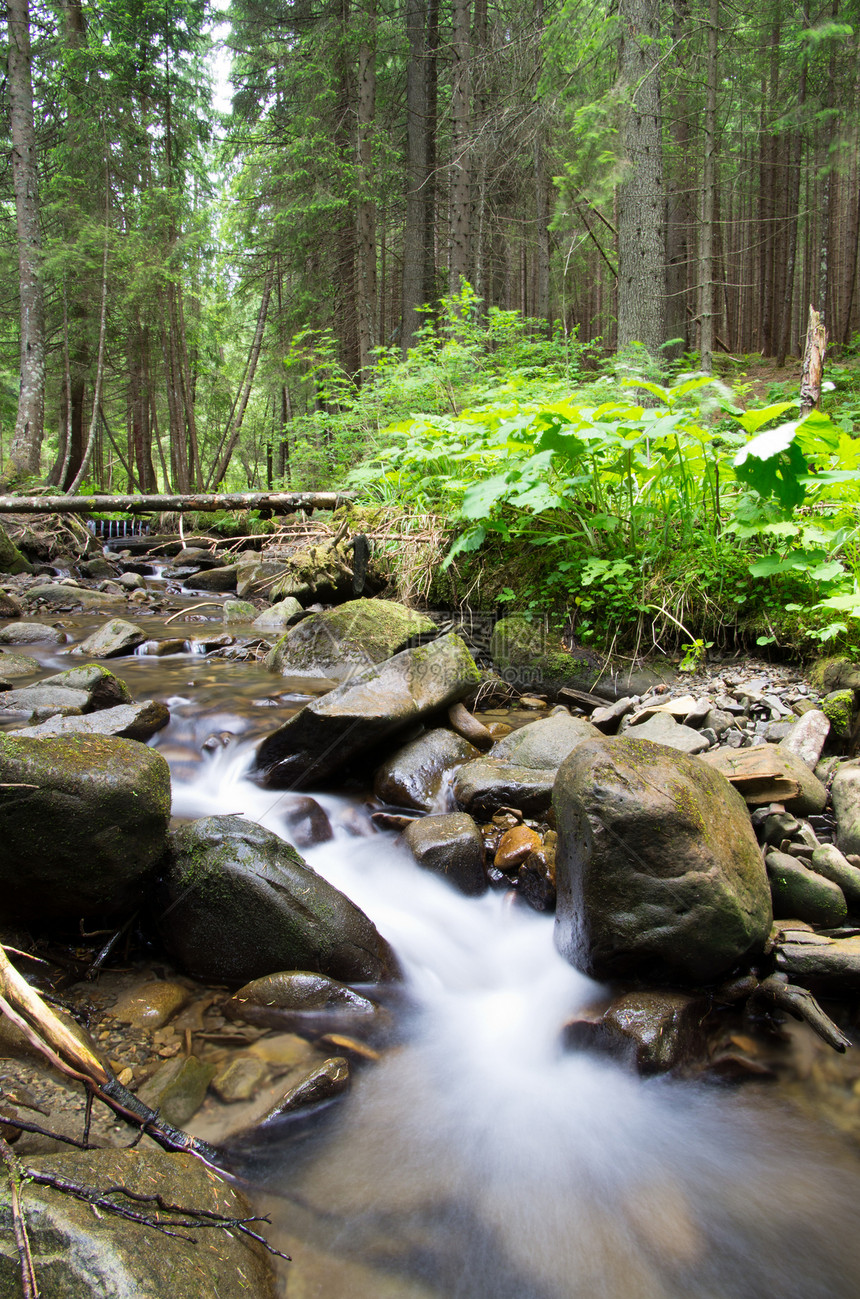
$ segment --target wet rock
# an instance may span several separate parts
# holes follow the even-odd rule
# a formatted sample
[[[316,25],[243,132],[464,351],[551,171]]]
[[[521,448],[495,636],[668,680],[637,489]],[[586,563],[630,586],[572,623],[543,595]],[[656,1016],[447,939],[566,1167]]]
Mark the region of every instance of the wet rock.
[[[807,711],[792,724],[784,738],[780,742],[781,750],[792,752],[809,767],[814,770],[819,761],[830,730],[830,721],[822,711],[812,708]]]
[[[297,848],[303,848],[330,841],[334,836],[330,821],[326,813],[316,800],[308,796],[296,796],[283,814],[283,822],[290,842]]]
[[[447,776],[456,768],[466,762],[479,756],[479,751],[467,740],[445,728],[438,728],[428,732],[400,749],[377,770],[374,780],[374,792],[381,801],[394,806],[412,808],[424,811],[440,810],[441,791]]]
[[[569,1049],[597,1050],[634,1067],[642,1074],[661,1073],[676,1069],[699,1058],[705,1049],[705,1035],[702,1025],[709,1008],[707,1000],[701,997],[695,998],[681,992],[665,990],[632,992],[616,998],[602,1014],[586,1014],[566,1025],[563,1034],[564,1045]]]
[[[248,983],[224,1004],[223,1011],[229,1018],[272,1028],[289,1029],[294,1032],[347,1031],[363,1031],[376,1034],[389,1030],[391,1017],[377,1003],[355,991],[347,985],[323,975],[300,971],[290,971],[275,974]]]
[[[0,735],[0,796],[0,888],[0,918],[17,917],[41,924],[65,920],[77,925],[81,917],[118,915],[139,904],[143,890],[164,850],[170,811],[170,773],[166,762],[156,751],[134,741],[100,736],[21,738],[10,734]]]
[[[89,698],[86,692],[55,686],[39,684],[7,691],[0,693],[0,713],[13,714],[27,720],[38,720],[55,716],[69,716],[83,713],[89,704]]]
[[[289,597],[277,603],[272,605],[257,615],[252,623],[253,629],[264,632],[281,630],[304,618],[304,610],[296,599]]]
[[[146,583],[143,577],[137,573],[133,572],[123,572],[118,579],[118,583],[125,591],[146,591]]]
[[[778,919],[794,918],[822,928],[837,928],[845,919],[848,912],[845,897],[837,884],[809,869],[796,858],[780,851],[769,852],[766,861],[767,871],[770,879],[774,916]]]
[[[139,646],[141,655],[148,657],[165,657],[177,654],[185,653],[188,647],[188,641],[181,637],[174,637],[160,640],[146,640]]]
[[[217,1295],[219,1299],[275,1299],[275,1279],[262,1248],[238,1233],[211,1231],[168,1235],[100,1211],[97,1216],[88,1203],[31,1182],[26,1189],[27,1228],[41,1294],[47,1299],[86,1299],[90,1296],[130,1299],[170,1295],[172,1299],[197,1299]],[[137,1196],[160,1195],[165,1203],[220,1214],[229,1219],[246,1218],[253,1212],[245,1197],[193,1156],[140,1148],[123,1150],[94,1150],[27,1159],[28,1164],[45,1173],[105,1192],[121,1186]],[[8,1186],[0,1187],[0,1295],[4,1299],[21,1295],[20,1271],[11,1222]],[[125,1201],[144,1213],[154,1206],[139,1201]]]
[[[92,558],[78,563],[78,571],[83,578],[94,581],[110,579],[116,576],[116,569],[103,556],[97,555]]]
[[[593,710],[590,717],[591,724],[605,734],[615,734],[623,718],[629,714],[635,706],[636,696],[624,696],[611,705],[598,707]]]
[[[726,732],[736,726],[736,717],[730,712],[712,707],[705,716],[702,729],[712,730],[718,737],[722,737]]]
[[[189,988],[173,981],[163,980],[138,986],[121,997],[111,1010],[111,1018],[136,1028],[160,1029],[189,1002],[192,994]]]
[[[743,800],[724,778],[696,758],[648,742],[622,737],[579,744],[559,770],[553,799],[558,831],[556,943],[562,953],[581,970],[599,979],[629,975],[701,982],[716,979],[763,946],[771,926],[771,899],[765,869]]]
[[[520,728],[498,741],[490,757],[478,759],[460,768],[453,782],[454,797],[460,807],[478,816],[489,816],[502,804],[513,804],[529,816],[545,813],[550,805],[556,772],[566,757],[579,744],[600,734],[588,721],[560,713]]]
[[[314,1056],[314,1049],[309,1041],[295,1033],[278,1033],[258,1039],[248,1048],[248,1052],[278,1070],[291,1070],[303,1064]]]
[[[169,863],[160,883],[154,909],[159,930],[169,952],[191,976],[202,980],[238,984],[283,970],[317,971],[345,981],[376,982],[396,974],[396,959],[369,919],[335,888],[310,869],[295,850],[272,833],[238,816],[210,817],[182,827],[172,834]]]
[[[0,652],[0,689],[5,689],[10,687],[11,682],[34,674],[39,671],[40,665],[37,660],[25,655],[7,652]]]
[[[290,1088],[283,1097],[264,1117],[261,1122],[267,1123],[310,1106],[323,1103],[345,1093],[350,1087],[350,1073],[348,1061],[339,1055],[326,1060],[308,1073],[301,1081]]]
[[[541,848],[532,852],[518,869],[517,876],[517,887],[520,894],[535,910],[542,912],[552,912],[556,907],[556,898],[554,856],[551,857]]]
[[[235,592],[237,583],[237,568],[233,565],[220,567],[215,567],[197,572],[185,579],[185,583],[190,589],[206,592]]]
[[[813,850],[810,863],[814,871],[837,884],[844,894],[850,910],[860,913],[860,869],[848,861],[835,845],[825,844],[817,847]]]
[[[648,740],[688,754],[701,753],[709,748],[708,740],[698,731],[675,721],[671,715],[664,712],[656,711],[643,722],[632,725],[626,730],[625,735],[638,740]]]
[[[831,794],[833,809],[837,824],[837,846],[844,855],[860,852],[860,761],[854,760],[840,765],[831,784]]]
[[[38,738],[43,736],[83,734],[115,736],[145,742],[169,723],[170,715],[167,705],[158,701],[145,701],[138,704],[130,704],[111,707],[83,716],[54,716],[36,726],[18,729],[14,733],[17,737],[28,736]]]
[[[838,938],[792,929],[781,936],[775,950],[775,958],[778,971],[788,976],[790,980],[834,996],[853,996],[860,990],[860,935]]]
[[[442,876],[462,892],[473,897],[486,891],[487,883],[484,867],[483,836],[472,818],[463,812],[445,815],[429,816],[415,821],[404,831],[403,839],[422,868]]]
[[[249,1054],[240,1054],[233,1057],[212,1079],[211,1089],[219,1099],[226,1103],[232,1103],[251,1100],[268,1076],[268,1070],[265,1064],[256,1057]]]
[[[786,838],[790,838],[800,830],[800,823],[794,816],[784,811],[772,812],[761,822],[761,842],[777,846]]]
[[[494,856],[494,866],[506,872],[515,871],[529,855],[541,848],[541,838],[536,831],[525,825],[519,825],[505,831],[501,837]]]
[[[359,753],[413,725],[428,714],[446,708],[463,698],[479,681],[479,673],[462,639],[450,633],[426,646],[404,651],[380,665],[367,668],[335,689],[304,707],[258,747],[256,768],[265,774],[267,784],[293,786],[297,783],[315,783],[332,774]]]
[[[72,654],[95,658],[108,658],[132,653],[136,647],[142,644],[146,638],[145,633],[136,625],[120,618],[116,618],[109,621],[69,652]]]
[[[380,599],[358,599],[322,613],[311,613],[277,642],[266,661],[267,668],[282,675],[307,674],[338,679],[353,672],[385,661],[400,651],[415,637],[436,632],[436,623],[399,603]]]
[[[114,604],[119,597],[92,589],[78,587],[61,581],[50,585],[41,585],[29,588],[27,592],[27,598],[30,602],[41,601],[45,604],[70,607],[76,605],[94,609],[102,609]]]
[[[126,683],[104,667],[97,664],[86,664],[43,679],[40,685],[61,687],[69,689],[85,691],[88,697],[88,710],[97,710],[131,703],[131,696]]]
[[[5,627],[0,627],[0,643],[4,646],[35,646],[35,644],[52,644],[52,646],[61,646],[69,639],[60,627],[53,627],[46,622],[8,622]]]
[[[795,753],[779,744],[774,746],[766,745],[735,751],[723,747],[701,754],[698,760],[721,773],[735,785],[749,804],[756,805],[778,801],[798,816],[820,815],[827,803],[827,791],[808,766]]]
[[[222,609],[222,617],[225,624],[242,623],[252,623],[257,615],[257,609],[253,604],[244,600],[226,600]]]
[[[24,608],[23,601],[16,595],[12,592],[0,589],[0,618],[19,618],[23,612]]]
[[[196,1057],[192,1055],[171,1059],[162,1064],[140,1089],[138,1093],[139,1099],[171,1124],[182,1127],[191,1119],[203,1103],[210,1082],[216,1071],[216,1066],[201,1061]]]

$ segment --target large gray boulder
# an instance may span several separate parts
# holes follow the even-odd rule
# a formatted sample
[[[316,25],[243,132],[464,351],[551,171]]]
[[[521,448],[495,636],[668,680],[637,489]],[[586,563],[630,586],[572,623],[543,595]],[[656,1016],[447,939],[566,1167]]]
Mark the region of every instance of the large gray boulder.
[[[172,1299],[197,1299],[217,1295],[219,1299],[273,1299],[276,1292],[273,1272],[263,1248],[238,1231],[210,1230],[193,1232],[179,1224],[189,1220],[186,1214],[165,1213],[151,1198],[158,1195],[164,1204],[234,1220],[248,1218],[253,1211],[244,1196],[192,1155],[167,1153],[157,1149],[136,1149],[75,1151],[29,1159],[27,1165],[58,1180],[88,1187],[115,1203],[160,1222],[168,1231],[158,1230],[102,1210],[96,1212],[87,1201],[52,1188],[27,1181],[22,1206],[40,1293],[47,1299],[150,1299],[170,1295]],[[0,1299],[19,1299],[21,1292],[20,1269],[13,1228],[7,1178],[0,1185]],[[124,1188],[134,1199],[123,1196],[116,1188]]]
[[[168,724],[170,715],[167,705],[159,701],[146,701],[136,704],[129,704],[106,708],[84,716],[54,716],[36,726],[18,729],[14,733],[17,737],[30,736],[38,738],[53,735],[66,735],[81,734],[114,736],[144,742]]]
[[[307,785],[322,780],[347,763],[353,757],[431,714],[446,708],[465,697],[480,681],[480,674],[463,640],[451,633],[423,646],[401,652],[378,666],[370,666],[325,695],[305,706],[259,746],[255,765],[269,784],[284,786]]]
[[[490,756],[467,763],[458,770],[453,781],[454,796],[459,806],[476,815],[490,816],[501,806],[515,806],[527,815],[541,815],[549,809],[556,775],[561,764],[577,746],[587,740],[601,737],[599,731],[589,722],[562,711],[522,727],[500,740],[494,747]]]
[[[285,634],[273,648],[265,661],[269,670],[285,675],[307,674],[338,679],[374,664],[381,663],[403,649],[414,638],[437,631],[436,624],[430,619],[399,603],[380,599],[358,599],[324,612],[310,614]]]
[[[724,777],[695,758],[644,740],[604,738],[579,745],[559,769],[553,799],[558,828],[556,946],[577,967],[596,978],[641,977],[700,983],[718,979],[762,947],[772,924],[771,896],[766,871],[743,799]]]
[[[481,832],[471,817],[464,813],[443,814],[416,819],[406,828],[403,838],[421,867],[444,878],[466,895],[479,895],[485,892],[488,886],[484,863],[484,847]]]
[[[35,620],[10,622],[0,630],[0,644],[19,645],[44,643],[58,645],[63,644],[69,639],[63,630]]]
[[[140,627],[123,619],[117,618],[110,620],[70,651],[71,654],[97,658],[106,658],[130,654],[146,640],[146,635]]]
[[[84,916],[114,917],[139,905],[145,886],[165,848],[170,811],[170,777],[167,762],[154,750],[132,740],[88,735],[38,738],[1,734],[0,747],[0,918],[34,923],[77,922]]]
[[[343,981],[375,982],[395,975],[397,960],[370,920],[341,893],[309,867],[293,847],[259,825],[237,816],[209,817],[181,827],[171,835],[170,856],[156,896],[155,917],[166,948],[187,973],[203,981],[242,984],[277,972],[296,970],[322,973]]]
[[[435,728],[395,752],[377,771],[374,778],[374,792],[381,801],[396,806],[413,808],[424,811],[445,810],[439,807],[443,783],[448,774],[465,762],[478,758],[480,751],[465,739],[446,728]]]
[[[0,711],[10,712],[31,720],[37,720],[54,716],[71,716],[130,703],[131,698],[126,684],[107,669],[97,664],[89,664],[48,677],[37,683],[0,693]]]

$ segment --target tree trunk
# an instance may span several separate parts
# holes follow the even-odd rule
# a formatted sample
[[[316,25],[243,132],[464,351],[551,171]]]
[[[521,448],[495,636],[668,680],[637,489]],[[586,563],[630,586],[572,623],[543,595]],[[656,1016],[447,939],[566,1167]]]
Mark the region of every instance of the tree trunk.
[[[790,344],[795,280],[795,268],[797,256],[800,190],[801,186],[802,137],[799,126],[793,133],[789,166],[788,189],[788,203],[789,219],[788,246],[785,265],[785,280],[780,329],[777,363],[780,367],[784,365]],[[798,106],[801,110],[805,104],[808,72],[808,60],[805,54],[802,60],[798,92]],[[803,21],[805,27],[809,26],[809,9],[808,0],[804,0]]]
[[[705,145],[702,187],[702,229],[699,253],[701,344],[701,370],[710,375],[713,369],[714,321],[714,294],[713,249],[716,191],[715,165],[716,143],[717,59],[717,47],[719,24],[719,0],[710,0],[707,48],[707,88],[705,118]]]
[[[618,191],[618,348],[639,341],[655,358],[666,337],[665,193],[661,141],[662,117],[659,61],[659,0],[618,0],[622,31],[620,72],[631,101],[624,120],[623,137],[627,174]]]
[[[357,215],[358,254],[357,261],[357,293],[360,369],[364,371],[373,364],[373,349],[376,343],[377,271],[376,205],[372,196],[373,180],[373,164],[372,135],[375,117],[376,89],[376,23],[375,0],[370,0],[368,10],[361,18],[365,29],[359,48],[358,94],[358,129],[357,140],[359,197]]]
[[[273,266],[270,265],[266,273],[254,337],[251,346],[244,382],[236,401],[231,419],[223,436],[214,468],[208,479],[208,486],[217,485],[225,479],[233,452],[238,441],[263,340],[273,279]]]
[[[8,483],[27,475],[38,475],[43,434],[46,352],[36,140],[34,124],[28,0],[7,0],[7,18],[9,39],[8,80],[11,121],[13,185],[15,197],[18,249],[20,306],[20,385],[15,432],[2,478]]]
[[[425,39],[426,0],[408,0],[407,27],[409,50],[406,74],[406,165],[407,187],[403,255],[402,290],[401,344],[404,357],[416,341],[416,334],[424,322],[418,307],[425,303],[425,258],[428,229],[426,187],[429,180],[427,161],[427,70]]]
[[[470,119],[470,0],[453,0],[451,120],[450,246],[449,251],[449,293],[454,296],[460,292],[461,280],[469,280],[471,275],[471,166],[469,133]]]

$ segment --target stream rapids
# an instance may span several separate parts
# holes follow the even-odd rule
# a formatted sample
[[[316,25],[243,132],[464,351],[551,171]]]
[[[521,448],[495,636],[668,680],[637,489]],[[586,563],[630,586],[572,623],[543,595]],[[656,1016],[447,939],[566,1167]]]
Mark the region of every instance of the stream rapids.
[[[560,1026],[600,990],[555,953],[551,920],[497,892],[469,899],[417,867],[392,834],[375,832],[365,806],[366,791],[311,792],[328,812],[336,837],[303,853],[307,861],[363,909],[394,948],[405,972],[406,1002],[401,1042],[357,1075],[351,1093],[310,1124],[288,1123],[244,1144],[237,1171],[273,1218],[273,1241],[292,1255],[279,1284],[288,1299],[797,1299],[855,1299],[860,1292],[860,1166],[854,1144],[798,1111],[773,1084],[736,1088],[640,1078],[601,1056],[559,1047]],[[181,654],[159,659],[139,655],[109,663],[138,699],[162,699],[171,708],[171,723],[152,740],[171,764],[175,817],[186,818],[240,813],[280,834],[290,792],[263,789],[246,779],[255,744],[325,685],[271,677],[259,665]],[[46,676],[70,665],[53,649],[39,654]],[[63,622],[77,641],[98,623],[85,616]]]

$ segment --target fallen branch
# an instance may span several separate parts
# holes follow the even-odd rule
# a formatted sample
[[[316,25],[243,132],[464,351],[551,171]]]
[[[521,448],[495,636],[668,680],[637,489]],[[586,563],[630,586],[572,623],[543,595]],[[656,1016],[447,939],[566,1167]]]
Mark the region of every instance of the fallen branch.
[[[839,1053],[843,1053],[854,1044],[825,1013],[811,992],[807,989],[784,981],[784,976],[772,975],[761,982],[749,998],[749,1006],[753,1007],[757,1001],[767,1002],[791,1014],[794,1018],[808,1023],[818,1036]]]
[[[20,1204],[20,1187],[22,1179],[22,1172],[20,1164],[6,1140],[0,1137],[0,1157],[5,1165],[8,1174],[10,1187],[10,1204],[13,1222],[13,1232],[20,1265],[22,1287],[24,1299],[39,1299],[39,1292],[25,1223]]]

